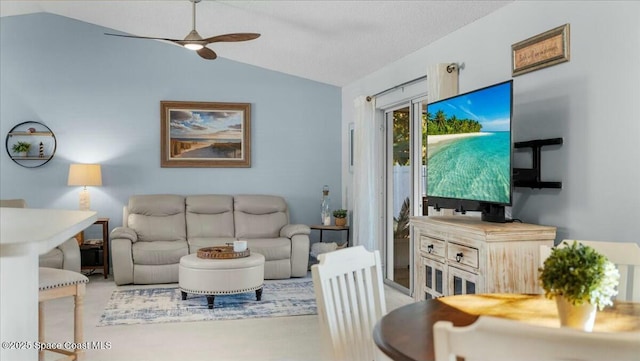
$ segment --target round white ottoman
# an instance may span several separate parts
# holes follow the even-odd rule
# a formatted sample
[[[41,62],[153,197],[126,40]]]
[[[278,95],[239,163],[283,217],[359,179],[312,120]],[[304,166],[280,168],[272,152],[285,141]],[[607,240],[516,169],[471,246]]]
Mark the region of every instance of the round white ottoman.
[[[258,253],[253,253],[248,257],[229,259],[208,259],[198,258],[196,253],[181,257],[179,267],[179,284],[182,296],[182,300],[186,300],[187,293],[206,295],[209,309],[213,309],[215,295],[235,294],[255,291],[257,300],[261,300],[264,277],[264,266],[265,260],[264,256]]]

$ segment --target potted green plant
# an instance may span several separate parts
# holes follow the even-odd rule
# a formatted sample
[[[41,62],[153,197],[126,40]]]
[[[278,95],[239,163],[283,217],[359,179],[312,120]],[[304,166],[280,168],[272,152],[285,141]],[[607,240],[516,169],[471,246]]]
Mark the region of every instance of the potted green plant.
[[[26,157],[28,153],[31,146],[31,143],[20,141],[16,142],[18,143],[13,144],[12,149],[13,152],[21,156]]]
[[[544,262],[543,267],[539,269],[540,275],[539,280],[547,298],[555,298],[561,323],[562,326],[578,328],[588,331],[592,330],[595,319],[596,308],[602,310],[605,306],[612,305],[612,299],[617,293],[617,287],[619,279],[619,272],[615,267],[606,257],[590,247],[574,241],[570,246],[567,242],[563,242],[563,247],[554,247],[550,255]]]
[[[335,225],[338,226],[345,226],[346,222],[347,210],[343,209],[338,209],[333,211],[333,215],[335,219]]]

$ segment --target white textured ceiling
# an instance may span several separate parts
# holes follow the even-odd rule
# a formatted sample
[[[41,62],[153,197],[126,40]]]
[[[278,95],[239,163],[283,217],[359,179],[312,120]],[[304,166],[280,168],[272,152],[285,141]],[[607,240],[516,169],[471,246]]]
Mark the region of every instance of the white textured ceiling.
[[[225,1],[204,0],[197,5],[197,30],[204,38],[225,33],[254,32],[263,34],[259,39],[243,43],[217,43],[209,45],[221,57],[338,86],[343,86],[371,73],[492,12],[513,1],[512,0],[490,1]],[[0,17],[40,12],[52,13],[136,35],[143,36],[183,39],[192,28],[191,4],[188,0],[168,1],[4,1],[0,2]],[[121,41],[144,41],[148,40],[124,39]]]

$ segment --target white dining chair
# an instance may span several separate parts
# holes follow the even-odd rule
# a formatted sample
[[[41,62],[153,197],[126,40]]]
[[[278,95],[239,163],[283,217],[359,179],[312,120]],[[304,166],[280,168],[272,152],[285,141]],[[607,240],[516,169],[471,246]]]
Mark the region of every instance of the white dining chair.
[[[618,294],[615,299],[623,301],[627,301],[640,302],[640,247],[637,243],[629,242],[616,242],[598,241],[576,240],[576,242],[581,243],[594,249],[608,258],[611,262],[615,264],[620,274],[620,278],[618,288]],[[540,246],[540,267],[542,267],[545,259],[551,254],[551,248],[546,246]],[[575,240],[563,240],[557,247],[563,247],[565,243],[572,244]]]
[[[634,242],[611,242],[583,240],[576,241],[594,249],[608,258],[611,262],[615,264],[620,274],[620,280],[619,280],[617,300],[640,302],[640,246]],[[566,240],[570,245],[574,240]]]
[[[326,343],[331,346],[335,360],[354,361],[390,360],[374,343],[372,334],[377,321],[386,313],[380,255],[379,251],[369,252],[362,246],[356,246],[318,255],[319,263],[311,267],[320,323]]]
[[[80,273],[67,270],[39,267],[39,293],[38,300],[39,304],[38,313],[38,339],[41,344],[48,344],[45,340],[45,315],[44,304],[48,301],[61,298],[73,297],[74,307],[73,320],[73,343],[80,345],[84,343],[83,328],[83,322],[84,296],[89,279]],[[39,350],[39,361],[45,360],[45,351],[49,351],[66,356],[57,360],[73,360],[78,361],[83,359],[84,351],[83,347],[75,348],[66,344],[61,348],[43,349]]]
[[[608,360],[625,361],[637,361],[640,354],[640,341],[638,333],[630,332],[605,333],[601,332],[586,332],[569,328],[555,328],[534,325],[519,321],[487,316],[482,316],[470,326],[454,327],[450,321],[439,321],[434,326],[434,348],[436,361],[456,361],[456,357],[462,357],[467,361],[489,360],[494,361],[604,361]]]

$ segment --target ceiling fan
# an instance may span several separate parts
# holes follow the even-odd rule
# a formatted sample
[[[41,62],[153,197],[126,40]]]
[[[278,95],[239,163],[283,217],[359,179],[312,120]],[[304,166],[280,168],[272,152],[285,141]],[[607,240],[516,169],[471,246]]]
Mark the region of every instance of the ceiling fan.
[[[186,48],[197,52],[199,56],[205,59],[212,60],[217,58],[217,54],[212,50],[205,46],[209,44],[219,42],[236,42],[252,40],[257,38],[261,35],[257,33],[234,33],[219,35],[207,38],[202,38],[196,30],[196,4],[202,0],[189,0],[192,2],[193,16],[193,29],[183,40],[175,39],[151,37],[105,33],[106,35],[131,38],[159,40],[169,41],[182,46]]]

